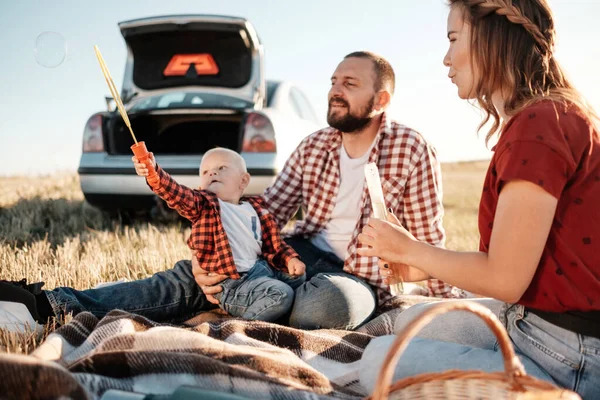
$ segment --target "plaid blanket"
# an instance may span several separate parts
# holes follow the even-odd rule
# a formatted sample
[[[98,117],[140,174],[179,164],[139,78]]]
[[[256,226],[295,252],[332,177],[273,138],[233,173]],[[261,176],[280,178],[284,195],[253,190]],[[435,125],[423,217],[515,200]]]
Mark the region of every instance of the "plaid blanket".
[[[115,310],[100,320],[89,313],[82,313],[54,332],[30,356],[0,354],[0,398],[19,399],[46,399],[53,398],[98,399],[109,389],[147,394],[168,395],[184,384],[257,399],[359,399],[368,395],[358,382],[358,367],[364,349],[373,337],[392,333],[396,315],[416,300],[408,300],[393,305],[391,310],[380,315],[357,331],[327,330],[306,331],[268,323],[235,319],[225,319],[188,326],[175,326],[156,323],[137,315]]]

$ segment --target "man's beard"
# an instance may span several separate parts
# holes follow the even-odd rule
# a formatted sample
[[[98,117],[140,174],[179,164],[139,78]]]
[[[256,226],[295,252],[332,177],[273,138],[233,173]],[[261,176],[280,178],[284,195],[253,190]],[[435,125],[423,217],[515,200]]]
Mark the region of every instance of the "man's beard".
[[[348,103],[344,99],[336,98],[330,100],[328,110],[327,121],[330,126],[344,133],[353,133],[361,130],[369,124],[372,120],[371,114],[373,110],[375,96],[373,96],[365,107],[359,110],[358,115],[354,115]],[[345,115],[338,117],[331,114],[331,110],[332,104],[337,104],[345,106],[347,110]]]

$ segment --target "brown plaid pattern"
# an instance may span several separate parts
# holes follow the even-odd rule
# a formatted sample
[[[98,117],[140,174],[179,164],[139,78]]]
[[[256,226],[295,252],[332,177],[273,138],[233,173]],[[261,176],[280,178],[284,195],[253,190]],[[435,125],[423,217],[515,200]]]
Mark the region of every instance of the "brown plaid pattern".
[[[100,320],[88,312],[79,313],[67,324],[55,331],[29,356],[0,353],[0,399],[98,399],[109,389],[149,394],[164,395],[183,385],[188,385],[258,399],[306,400],[329,399],[362,400],[368,394],[359,382],[360,360],[366,347],[374,336],[393,334],[396,317],[410,305],[419,301],[406,296],[405,300],[399,297],[394,309],[377,317],[354,332],[338,330],[301,330],[264,322],[230,319],[198,324],[191,320],[184,327],[156,323],[137,315],[118,310],[112,311]],[[189,267],[189,261],[181,261]]]
[[[386,204],[416,238],[438,246],[444,246],[445,234],[442,224],[443,215],[441,170],[435,149],[417,132],[392,120],[384,113],[375,143],[368,161],[377,163],[381,177]],[[282,228],[300,206],[304,211],[304,219],[296,223],[292,233],[310,237],[324,229],[334,208],[339,186],[339,149],[342,144],[342,133],[332,128],[325,128],[306,137],[292,154],[274,183],[264,194],[266,205]],[[362,196],[362,214],[356,226],[348,250],[350,255],[345,261],[344,270],[363,279],[377,288],[380,302],[390,299],[389,286],[385,285],[377,267],[377,258],[359,256],[356,252],[358,244],[357,237],[373,212],[365,184]],[[436,279],[431,279],[427,283],[431,295],[445,297],[462,297],[461,291]]]
[[[237,280],[239,277],[227,236],[222,226],[220,215],[220,208],[217,196],[209,191],[191,189],[178,183],[167,173],[157,165],[157,172],[161,180],[156,187],[152,187],[153,191],[166,202],[169,207],[176,210],[180,215],[192,222],[191,234],[187,241],[189,248],[197,251],[197,257],[200,264],[207,271],[225,275]],[[261,225],[262,235],[262,256],[275,268],[286,271],[286,267],[289,260],[299,255],[281,239],[276,221],[269,213],[261,197],[245,197],[240,200],[249,202],[258,214]]]

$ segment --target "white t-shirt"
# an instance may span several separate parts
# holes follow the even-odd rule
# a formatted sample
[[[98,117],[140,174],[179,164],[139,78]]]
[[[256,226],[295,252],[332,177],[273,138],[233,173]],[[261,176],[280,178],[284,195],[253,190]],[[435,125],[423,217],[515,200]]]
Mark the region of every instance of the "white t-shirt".
[[[361,207],[361,201],[365,182],[364,167],[367,163],[373,144],[362,156],[353,159],[349,157],[343,145],[340,148],[340,184],[334,208],[332,212],[331,217],[324,230],[312,238],[311,241],[314,245],[322,250],[332,252],[338,256],[341,260],[345,260],[348,256],[347,249],[360,216],[362,212]]]
[[[261,254],[262,242],[262,234],[260,220],[258,215],[250,203],[246,202],[239,204],[234,204],[219,200],[221,219],[223,227],[228,239],[236,267],[238,272],[247,272],[252,268]]]

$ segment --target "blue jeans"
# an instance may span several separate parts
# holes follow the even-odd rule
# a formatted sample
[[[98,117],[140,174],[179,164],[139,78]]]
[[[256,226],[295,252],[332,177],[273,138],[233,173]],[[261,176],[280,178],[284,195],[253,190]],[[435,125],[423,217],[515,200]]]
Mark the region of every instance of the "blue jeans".
[[[294,277],[284,272],[272,269],[266,261],[261,259],[255,263],[252,269],[245,273],[241,273],[240,279],[227,279],[221,283],[223,291],[213,296],[219,300],[221,308],[233,316],[250,320],[275,321],[291,311],[294,299],[294,290],[305,281],[305,275]]]
[[[600,399],[600,339],[577,334],[556,326],[529,312],[521,305],[504,305],[499,312],[499,316],[507,330],[514,347],[528,374],[576,392],[584,399]],[[473,332],[474,346],[469,345],[467,336],[457,337],[459,343],[451,343],[452,337],[446,337],[444,341],[422,338],[413,339],[401,358],[394,374],[394,380],[427,372],[439,372],[451,369],[494,371],[504,370],[502,355],[494,336],[483,332],[484,325],[468,323],[463,326],[463,331]],[[367,388],[372,390],[383,359],[396,336],[383,336],[372,341],[368,346],[361,361],[360,383]],[[435,319],[432,325],[436,325],[440,336],[444,335],[444,327],[436,324]],[[453,323],[460,326],[464,320],[459,318]],[[413,307],[423,307],[421,304]],[[447,331],[459,331],[453,329]]]
[[[171,269],[157,273],[148,278],[136,281],[122,283],[97,289],[79,290],[66,287],[61,287],[45,292],[55,314],[59,316],[72,312],[76,314],[87,311],[100,318],[112,310],[118,309],[141,315],[155,321],[166,322],[179,322],[187,320],[200,312],[216,308],[213,304],[207,301],[205,296],[194,279],[190,260],[181,260]]]
[[[494,349],[496,341],[496,337],[483,320],[478,316],[466,311],[455,311],[437,316],[418,333],[417,337],[434,340],[450,342],[460,344],[471,347]],[[428,308],[437,304],[438,300],[432,302],[416,304],[401,312],[394,322],[393,333],[398,334],[406,329],[407,326],[418,316]],[[489,298],[478,298],[471,300],[488,308],[496,315],[499,315],[505,303]],[[459,302],[464,301],[464,299],[444,299],[443,302]]]
[[[335,254],[323,251],[311,244],[309,239],[296,236],[285,240],[300,256],[306,266],[306,277],[307,281],[296,290],[294,304],[289,322],[292,327],[303,329],[336,329],[353,330],[368,321],[375,311],[377,304],[376,294],[372,287],[360,279],[350,274],[343,272],[343,262]]]

